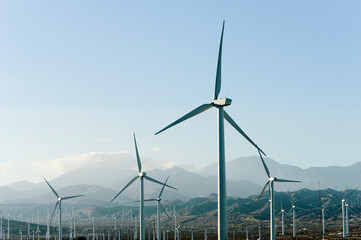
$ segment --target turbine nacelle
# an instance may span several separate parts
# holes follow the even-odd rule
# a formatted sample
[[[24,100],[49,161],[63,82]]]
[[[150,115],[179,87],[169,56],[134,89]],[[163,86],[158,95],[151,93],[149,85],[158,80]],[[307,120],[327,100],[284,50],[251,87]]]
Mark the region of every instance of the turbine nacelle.
[[[59,203],[62,199],[60,196],[58,199]]]
[[[218,106],[220,107],[227,106],[231,105],[232,100],[228,98],[223,98],[225,99],[220,98],[222,99],[216,99],[212,102],[215,107],[219,107]]]
[[[277,181],[277,178],[270,177],[268,181],[270,182]]]
[[[145,177],[146,176],[146,172],[141,172],[137,175],[140,177]]]

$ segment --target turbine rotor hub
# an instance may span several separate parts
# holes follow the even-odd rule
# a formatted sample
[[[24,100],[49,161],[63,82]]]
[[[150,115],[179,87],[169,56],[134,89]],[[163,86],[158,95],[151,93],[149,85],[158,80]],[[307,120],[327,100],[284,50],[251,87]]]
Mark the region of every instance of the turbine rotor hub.
[[[137,175],[139,175],[139,177],[145,177],[146,176],[146,172],[141,172]]]
[[[58,201],[61,201],[62,200],[60,196],[58,199]]]
[[[227,106],[231,105],[232,100],[228,98],[223,98],[225,99],[216,99],[212,101],[213,105],[217,107],[220,107]]]

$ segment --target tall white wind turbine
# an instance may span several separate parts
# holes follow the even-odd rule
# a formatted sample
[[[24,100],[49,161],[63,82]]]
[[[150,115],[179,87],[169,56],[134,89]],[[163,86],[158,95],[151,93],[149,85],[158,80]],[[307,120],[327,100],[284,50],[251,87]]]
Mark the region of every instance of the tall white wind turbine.
[[[343,238],[346,238],[348,233],[347,232],[347,227],[348,223],[346,221],[347,214],[346,213],[346,204],[347,198],[357,190],[357,188],[351,192],[347,194],[342,198],[328,191],[327,192],[339,200],[341,200],[342,214],[342,218],[343,234]]]
[[[219,50],[216,76],[214,97],[212,102],[204,104],[198,107],[156,133],[156,135],[173,126],[199,114],[213,107],[216,107],[218,111],[218,240],[223,240],[228,239],[227,208],[226,178],[225,155],[224,130],[224,118],[244,137],[254,146],[265,155],[263,151],[254,143],[236,123],[223,109],[225,107],[230,105],[232,100],[228,98],[218,98],[221,88],[221,68],[222,50],[224,27],[224,21],[223,23]]]
[[[54,216],[56,210],[58,207],[59,213],[59,240],[62,240],[62,210],[61,205],[63,200],[66,200],[83,196],[85,195],[77,195],[64,197],[60,197],[59,195],[45,178],[44,179],[54,194],[57,198],[57,201],[55,206],[53,212],[50,222],[51,222]]]
[[[157,236],[157,240],[160,240],[161,238],[160,215],[160,209],[161,207],[163,211],[168,217],[169,219],[169,216],[166,211],[164,207],[161,203],[161,197],[163,193],[164,189],[169,178],[168,176],[157,198],[151,199],[147,199],[143,201],[156,201],[157,203],[157,233],[156,231]]]
[[[271,240],[275,240],[276,239],[275,228],[275,207],[274,188],[274,182],[288,182],[299,183],[300,181],[289,180],[276,178],[275,177],[271,177],[270,172],[264,160],[260,151],[259,150],[259,155],[262,161],[265,170],[268,177],[268,180],[265,185],[260,195],[261,197],[268,186],[269,188],[269,193],[270,213],[270,238]]]
[[[145,240],[145,235],[144,214],[144,179],[148,180],[155,183],[169,187],[176,190],[177,189],[173,187],[163,183],[148,176],[147,176],[146,172],[142,172],[142,167],[141,162],[138,151],[136,139],[135,134],[133,134],[134,138],[135,148],[138,167],[138,172],[139,170],[138,176],[136,176],[118,193],[117,194],[110,202],[112,202],[126,189],[139,178],[140,182],[140,209],[139,213],[140,223],[140,240]]]

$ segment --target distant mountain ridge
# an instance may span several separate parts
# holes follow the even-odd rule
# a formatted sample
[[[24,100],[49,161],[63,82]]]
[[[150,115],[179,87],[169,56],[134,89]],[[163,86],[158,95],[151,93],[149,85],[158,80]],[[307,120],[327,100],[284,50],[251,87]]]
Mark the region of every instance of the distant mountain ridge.
[[[300,183],[280,183],[275,185],[276,191],[294,191],[305,188],[316,190],[319,186],[319,181],[321,189],[330,188],[338,190],[343,190],[347,188],[352,188],[361,187],[361,162],[359,162],[347,167],[315,167],[304,169],[290,165],[278,163],[270,158],[264,158],[267,164],[273,177],[297,180],[303,181]],[[72,189],[71,194],[80,194],[92,188],[100,192],[104,192],[103,198],[98,198],[94,195],[90,195],[85,198],[90,202],[95,200],[98,204],[107,202],[130,181],[131,178],[137,174],[136,170],[97,168],[85,168],[71,171],[64,174],[50,181],[54,188],[60,191],[67,189]],[[164,196],[169,200],[175,199],[186,200],[197,197],[203,197],[217,192],[217,164],[214,163],[199,171],[191,172],[176,166],[165,170],[155,169],[146,172],[153,178],[163,181],[169,176],[169,184],[177,188],[179,191],[167,190]],[[259,194],[263,186],[266,182],[267,178],[261,162],[258,156],[245,157],[239,158],[227,163],[227,192],[229,196],[242,197]],[[0,202],[18,201],[24,201],[28,203],[44,196],[51,192],[45,182],[33,183],[23,181],[4,186],[0,186]],[[139,195],[139,186],[137,181],[132,186],[123,193],[119,198],[119,203],[130,202],[137,199]],[[162,186],[146,181],[145,186],[146,195],[150,197],[156,197],[161,187]],[[79,186],[88,186],[87,189]]]
[[[286,164],[281,164],[270,158],[265,158],[265,161],[271,173],[272,177],[282,178],[302,181],[302,183],[288,184],[289,183],[280,184],[276,184],[276,191],[293,191],[305,188],[314,190],[318,189],[320,184],[321,189],[330,188],[338,190],[343,190],[347,188],[354,188],[361,187],[361,162],[358,162],[350,166],[343,167],[339,166],[321,167],[313,167],[305,169]],[[245,179],[258,185],[264,185],[267,180],[267,176],[266,174],[259,156],[252,156],[250,157],[243,157],[227,162],[227,179],[232,180],[240,180]],[[217,169],[217,164],[214,163],[197,172],[199,174],[205,176],[216,175]]]

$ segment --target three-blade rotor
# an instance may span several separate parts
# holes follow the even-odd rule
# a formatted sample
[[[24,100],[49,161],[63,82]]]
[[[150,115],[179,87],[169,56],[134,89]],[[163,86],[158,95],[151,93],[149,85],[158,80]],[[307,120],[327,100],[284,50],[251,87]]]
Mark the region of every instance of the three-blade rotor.
[[[148,202],[153,201],[157,201],[165,214],[166,214],[168,218],[170,218],[167,212],[161,202],[161,197],[163,193],[165,186],[167,186],[166,184],[169,178],[169,175],[166,180],[163,184],[163,186],[158,196],[158,198],[148,199],[143,200]],[[139,202],[138,200],[137,202]]]
[[[231,99],[220,99],[218,98],[221,88],[221,73],[222,51],[223,41],[224,27],[225,23],[223,20],[223,23],[220,43],[218,56],[217,67],[215,86],[214,98],[212,102],[201,105],[165,127],[159,131],[154,134],[156,135],[182,122],[203,112],[213,107],[223,107],[231,104]],[[224,118],[248,141],[261,152],[266,156],[266,154],[255,144],[227,113],[224,110]]]
[[[111,203],[124,191],[139,178],[143,178],[148,180],[149,181],[162,185],[163,185],[163,189],[165,186],[176,190],[177,190],[176,188],[166,184],[166,183],[167,182],[163,183],[157,180],[146,175],[146,173],[142,172],[142,167],[138,149],[137,144],[135,133],[133,133],[135,147],[136,155],[138,170],[139,174],[129,181],[123,189],[117,193],[113,199],[109,202]]]
[[[258,152],[262,162],[263,166],[268,177],[268,180],[265,185],[263,189],[262,190],[261,194],[259,195],[258,202],[259,200],[260,199],[264,192],[271,182],[287,182],[300,183],[301,181],[290,180],[277,178],[272,178],[269,170],[262,156],[261,151],[259,148]]]
[[[50,225],[52,221],[56,210],[59,205],[60,204],[62,200],[66,200],[79,197],[84,196],[86,195],[81,194],[83,195],[77,195],[64,197],[60,197],[58,193],[55,190],[45,178],[44,176],[44,179],[47,184],[50,188],[56,197],[58,198],[53,211],[52,216],[50,220]]]

